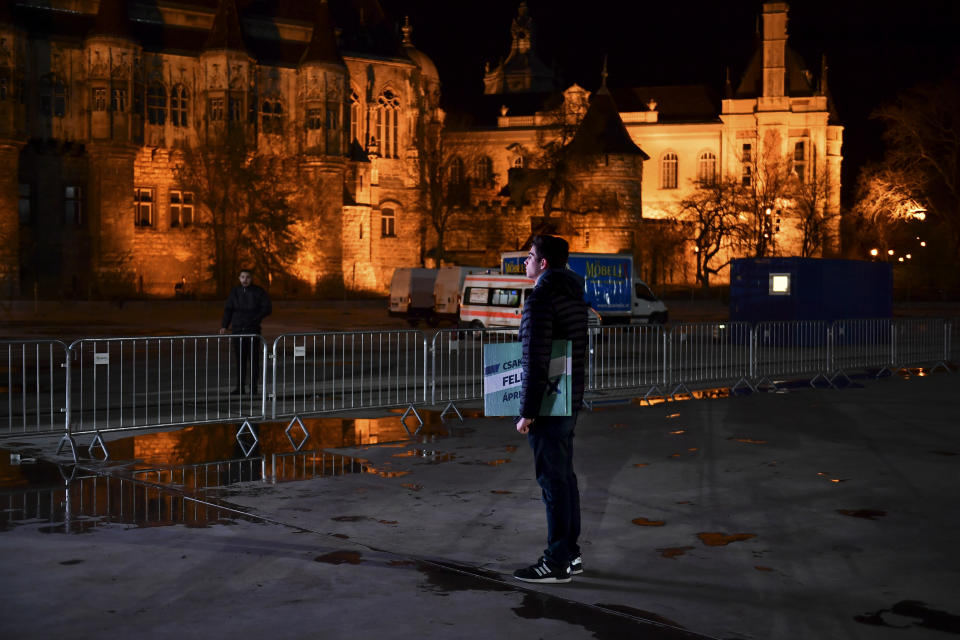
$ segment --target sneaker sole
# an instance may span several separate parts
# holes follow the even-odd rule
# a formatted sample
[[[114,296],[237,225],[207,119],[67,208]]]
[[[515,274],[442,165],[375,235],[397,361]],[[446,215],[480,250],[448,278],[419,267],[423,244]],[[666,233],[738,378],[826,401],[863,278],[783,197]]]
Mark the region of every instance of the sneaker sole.
[[[580,570],[571,570],[571,575],[579,575],[583,573],[583,569],[578,569]]]
[[[547,578],[540,578],[532,579],[524,578],[513,576],[516,580],[525,582],[530,583],[546,583],[550,584],[563,583],[567,583],[571,582],[571,578],[555,578],[551,577]]]

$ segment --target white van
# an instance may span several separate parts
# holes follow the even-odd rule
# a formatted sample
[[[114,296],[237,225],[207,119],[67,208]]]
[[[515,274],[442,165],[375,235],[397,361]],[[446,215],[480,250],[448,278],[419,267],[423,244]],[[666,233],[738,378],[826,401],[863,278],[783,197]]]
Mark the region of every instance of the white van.
[[[397,268],[394,272],[391,282],[388,314],[393,317],[405,317],[413,326],[423,318],[428,319],[432,316],[434,303],[433,298],[433,289],[438,269],[416,268]]]
[[[461,296],[460,311],[460,326],[475,328],[498,327],[519,328],[524,303],[533,288],[534,282],[523,275],[483,274],[465,275]]]
[[[470,266],[444,266],[438,270],[434,286],[434,315],[433,320],[437,323],[443,320],[456,322],[459,317],[460,298],[465,277],[470,274],[495,274],[499,271],[494,268],[490,268]]]
[[[498,274],[470,274],[465,277],[461,295],[460,314],[460,326],[474,328],[500,327],[519,328],[524,304],[533,289],[534,282],[525,276]],[[588,307],[588,327],[592,328],[600,326],[600,316],[592,307]]]

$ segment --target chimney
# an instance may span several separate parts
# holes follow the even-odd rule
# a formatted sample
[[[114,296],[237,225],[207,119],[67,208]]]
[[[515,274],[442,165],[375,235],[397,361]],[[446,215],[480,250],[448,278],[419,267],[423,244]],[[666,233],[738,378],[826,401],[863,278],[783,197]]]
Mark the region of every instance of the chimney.
[[[763,6],[763,97],[783,97],[785,93],[785,71],[786,63],[785,59],[787,35],[787,15],[789,7],[786,2],[766,2]]]

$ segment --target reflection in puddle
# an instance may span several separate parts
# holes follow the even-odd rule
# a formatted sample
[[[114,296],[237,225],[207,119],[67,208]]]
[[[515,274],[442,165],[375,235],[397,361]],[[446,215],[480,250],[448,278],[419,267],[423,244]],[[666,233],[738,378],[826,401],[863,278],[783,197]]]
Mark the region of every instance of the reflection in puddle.
[[[684,555],[686,551],[692,550],[695,548],[691,546],[680,546],[682,547],[666,548],[660,548],[656,549],[661,555],[661,557],[673,559],[679,556]]]
[[[433,464],[451,461],[457,457],[455,454],[436,451],[417,449],[412,449],[399,453],[393,454],[392,457],[399,458],[422,458]]]
[[[698,534],[698,538],[707,546],[725,546],[733,542],[749,540],[756,537],[756,534],[741,533],[731,534],[727,534],[720,532],[703,532]]]
[[[659,527],[664,526],[665,522],[663,521],[656,521],[645,519],[647,518],[639,517],[631,521],[634,525],[643,526]]]
[[[346,564],[356,565],[361,563],[362,554],[357,551],[347,551],[343,550],[329,553],[315,557],[313,561],[335,565]]]
[[[728,440],[744,443],[753,444],[767,444],[767,440],[757,440],[750,438],[745,438],[729,437]]]

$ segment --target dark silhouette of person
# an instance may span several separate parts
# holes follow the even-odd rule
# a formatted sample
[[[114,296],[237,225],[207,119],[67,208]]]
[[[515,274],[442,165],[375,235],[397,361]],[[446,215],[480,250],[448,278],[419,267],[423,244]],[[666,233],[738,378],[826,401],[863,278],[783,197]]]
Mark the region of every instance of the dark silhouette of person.
[[[252,283],[252,272],[248,269],[242,269],[239,274],[239,285],[233,287],[227,299],[221,324],[220,334],[225,334],[230,326],[234,335],[261,334],[261,321],[272,313],[272,304],[265,290]],[[259,341],[251,337],[239,337],[232,340],[234,353],[238,361],[239,378],[231,393],[241,393],[243,389],[248,387],[251,393],[256,393],[259,361]],[[247,379],[248,370],[250,375]]]

